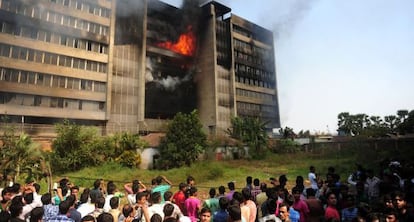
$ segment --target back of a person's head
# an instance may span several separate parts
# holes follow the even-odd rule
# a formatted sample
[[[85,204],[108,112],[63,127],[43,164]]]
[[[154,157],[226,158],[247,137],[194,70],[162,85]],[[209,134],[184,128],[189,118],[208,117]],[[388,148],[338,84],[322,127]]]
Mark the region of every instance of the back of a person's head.
[[[107,185],[107,190],[108,194],[114,194],[116,190],[116,186],[114,182],[113,181],[109,181]]]
[[[287,178],[285,174],[284,174],[280,176],[279,179],[279,183],[281,184],[285,184],[287,182]]]
[[[178,220],[176,218],[172,217],[167,217],[169,218],[165,218],[163,222],[177,222]]]
[[[156,213],[152,215],[150,219],[150,222],[162,222],[163,220],[161,216],[158,214]]]
[[[76,199],[75,195],[68,195],[70,196],[66,197],[66,201],[68,201],[71,206],[75,204]]]
[[[95,181],[93,185],[94,189],[98,189],[100,187],[102,179],[99,179],[95,180]]]
[[[97,218],[96,221],[99,222],[113,222],[114,220],[113,216],[112,215],[112,214],[104,212],[105,213],[101,213]]]
[[[272,199],[269,199],[269,200],[266,205],[267,209],[267,212],[271,213],[276,212],[277,204],[276,205],[276,200]]]
[[[163,179],[163,177],[161,176],[157,176],[155,179],[156,184],[158,185],[162,183]]]
[[[46,193],[41,196],[41,201],[43,205],[46,205],[51,204],[51,195],[50,193]]]
[[[17,203],[12,203],[9,207],[10,216],[13,218],[18,217],[22,212],[24,204],[22,203],[21,203],[15,202]]]
[[[151,202],[154,203],[160,203],[161,200],[161,196],[160,192],[155,192],[151,194]]]
[[[267,188],[267,184],[263,182],[264,183],[260,183],[260,188],[262,192],[266,192]]]
[[[234,182],[230,182],[228,183],[228,187],[230,190],[234,190],[235,189],[235,185]]]
[[[246,183],[248,184],[252,184],[253,180],[254,179],[250,176],[247,176],[246,179]]]
[[[260,186],[260,180],[257,178],[256,177],[253,181],[253,185],[256,186]]]
[[[210,198],[214,198],[216,194],[216,189],[214,188],[210,188],[209,193]]]
[[[197,194],[197,190],[198,191],[196,187],[194,187],[194,186],[189,189],[189,193],[192,197],[196,192]]]
[[[219,186],[218,190],[220,195],[223,195],[225,192],[225,187],[223,186]]]
[[[36,183],[33,183],[33,185],[36,191],[36,193],[39,193],[41,188],[40,184]]]
[[[164,200],[168,201],[169,200],[170,200],[173,195],[174,194],[170,191],[166,191],[164,194]]]
[[[81,220],[81,222],[95,222],[96,220],[94,219],[96,218],[91,215],[88,215],[84,216]]]
[[[119,197],[112,197],[110,200],[109,204],[110,203],[111,210],[112,209],[117,209],[119,206]]]
[[[133,211],[133,209],[131,205],[127,204],[125,204],[122,209],[122,213],[125,218],[127,218]]]
[[[67,214],[71,206],[69,202],[65,200],[66,201],[62,201],[59,205],[59,214]]]
[[[241,220],[241,211],[240,206],[236,205],[230,205],[227,210],[228,210],[229,216],[232,221],[237,221]]]
[[[169,204],[165,204],[163,208],[164,215],[167,217],[172,215],[174,211],[174,207],[173,205],[168,203]]]
[[[102,209],[104,207],[105,203],[105,198],[103,197],[98,197],[96,201],[95,205],[97,208]]]
[[[94,204],[98,201],[98,198],[101,197],[97,194],[99,193],[94,192],[90,192],[89,194],[90,202]]]
[[[34,197],[33,193],[25,193],[23,197],[25,202],[27,203],[25,204],[31,204],[33,202],[34,198]]]
[[[30,213],[30,222],[35,222],[42,221],[43,215],[44,215],[44,211],[43,207],[37,207],[33,209]]]
[[[182,182],[179,184],[179,190],[182,190],[187,187],[187,184],[186,184]]]
[[[229,199],[228,201],[227,197],[222,197],[219,199],[219,203],[220,209],[224,210],[227,209],[229,203]]]
[[[88,202],[90,193],[89,192],[89,188],[87,192],[85,192],[85,191],[81,193],[80,197],[79,198],[80,203],[86,203]]]
[[[247,188],[243,188],[242,191],[242,195],[244,200],[250,200],[251,198],[251,193],[249,189]]]
[[[138,192],[140,187],[139,182],[138,180],[133,180],[132,185],[132,192],[135,194]]]
[[[316,191],[312,188],[308,188],[307,187],[306,192],[307,197],[314,197],[316,195]]]
[[[9,222],[9,221],[11,217],[9,212],[4,210],[5,211],[0,211],[0,222]]]
[[[19,183],[14,183],[11,187],[11,191],[16,194],[18,194],[20,192],[21,184]]]

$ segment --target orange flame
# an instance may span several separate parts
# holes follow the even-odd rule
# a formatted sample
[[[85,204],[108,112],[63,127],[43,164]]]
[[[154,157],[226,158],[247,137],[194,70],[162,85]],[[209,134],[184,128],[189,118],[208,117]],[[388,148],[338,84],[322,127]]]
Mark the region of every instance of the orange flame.
[[[194,54],[196,42],[196,39],[191,27],[189,27],[187,32],[180,35],[177,42],[175,43],[169,41],[158,43],[157,44],[158,48],[159,47],[165,48],[180,54],[188,56],[192,56]]]

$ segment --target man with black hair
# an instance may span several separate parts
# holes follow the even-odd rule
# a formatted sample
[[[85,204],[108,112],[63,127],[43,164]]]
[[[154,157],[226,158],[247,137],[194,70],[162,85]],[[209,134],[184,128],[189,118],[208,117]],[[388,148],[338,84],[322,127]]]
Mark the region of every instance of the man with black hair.
[[[151,218],[154,214],[158,214],[164,219],[163,207],[164,207],[162,203],[161,202],[161,193],[159,192],[155,192],[151,194],[151,200],[152,204],[149,208],[148,206],[149,218]]]
[[[98,216],[96,221],[99,222],[113,222],[114,220],[113,216],[109,213],[103,212],[105,213],[103,213]]]
[[[59,205],[59,214],[49,220],[49,222],[73,222],[75,221],[67,216],[70,208],[71,206],[69,202],[67,201],[62,201]]]
[[[30,213],[30,222],[41,222],[43,221],[44,209],[41,207],[37,207],[33,209]]]
[[[69,214],[69,218],[73,219],[76,222],[81,222],[81,217],[82,219],[80,212],[77,211],[75,207],[76,202],[76,198],[75,195],[70,195],[66,198],[65,202],[66,201],[70,204],[70,208],[68,214]]]
[[[111,208],[109,212],[113,217],[113,221],[116,222],[120,221],[119,220],[119,216],[120,218],[121,213],[119,209],[119,201],[120,203],[119,197],[112,197],[110,200],[110,206]]]
[[[164,176],[159,176],[155,178],[155,182],[156,184],[151,191],[151,193],[159,192],[161,197],[161,203],[164,203],[164,193],[169,190],[170,190],[172,183]],[[163,184],[161,183],[165,182],[168,184]]]
[[[241,222],[242,220],[241,210],[240,206],[236,205],[232,205],[228,207],[229,218],[229,222]]]
[[[209,193],[210,198],[205,200],[203,203],[203,207],[205,207],[209,208],[211,212],[211,216],[213,216],[215,212],[219,209],[219,200],[216,196],[216,189],[214,188],[210,188]]]
[[[43,219],[44,221],[48,221],[52,218],[59,214],[59,207],[56,205],[52,204],[51,199],[52,197],[50,193],[46,193],[42,195],[41,200],[41,201],[43,205],[44,212]]]
[[[175,193],[174,194],[172,198],[174,203],[177,204],[180,209],[182,213],[186,213],[184,203],[186,198],[186,194],[185,194],[187,186],[186,184],[182,182],[182,183],[179,184],[179,190]]]
[[[227,222],[228,218],[229,214],[228,216],[227,208],[229,204],[229,200],[225,197],[221,197],[220,199],[219,197],[219,206],[220,206],[219,210],[214,213],[213,216],[213,222]]]
[[[229,201],[232,200],[234,192],[235,192],[235,183],[232,181],[227,184],[229,189],[229,191],[226,195],[226,196]]]
[[[172,198],[173,194],[171,191],[166,191],[164,194],[165,204],[170,204],[174,206],[174,210],[172,214],[172,218],[173,216],[174,218],[179,219],[182,215],[183,217],[183,214],[180,208],[179,207],[179,206],[172,202]]]
[[[114,182],[113,181],[109,181],[107,184],[107,196],[105,198],[105,203],[103,208],[104,210],[104,212],[109,212],[110,208],[111,210],[110,203],[110,199],[114,196],[117,189],[117,188]]]

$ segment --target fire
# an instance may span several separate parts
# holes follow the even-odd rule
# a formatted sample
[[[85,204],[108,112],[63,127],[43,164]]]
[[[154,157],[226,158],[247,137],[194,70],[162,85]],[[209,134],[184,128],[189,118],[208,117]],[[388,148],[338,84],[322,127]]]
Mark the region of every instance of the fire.
[[[189,27],[187,32],[180,35],[177,42],[175,43],[169,41],[158,43],[157,44],[158,48],[159,47],[165,48],[180,54],[188,56],[192,56],[194,54],[196,43],[196,39],[191,27]]]

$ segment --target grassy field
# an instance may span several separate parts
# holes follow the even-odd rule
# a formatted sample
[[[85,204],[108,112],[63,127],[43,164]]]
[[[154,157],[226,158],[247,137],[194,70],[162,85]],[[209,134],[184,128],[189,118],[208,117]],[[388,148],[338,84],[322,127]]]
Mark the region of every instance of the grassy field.
[[[185,181],[188,175],[195,177],[197,186],[200,192],[200,197],[204,198],[208,192],[209,188],[212,187],[218,188],[221,184],[227,188],[227,183],[235,180],[236,190],[245,187],[245,179],[248,175],[259,179],[264,182],[269,182],[270,177],[278,178],[281,174],[286,174],[288,178],[288,187],[294,187],[296,176],[300,175],[307,179],[308,170],[311,165],[315,166],[318,173],[324,177],[329,166],[334,166],[344,180],[354,168],[355,158],[351,157],[339,156],[335,153],[321,156],[302,152],[293,154],[270,154],[263,160],[228,160],[224,161],[208,160],[199,161],[190,167],[183,167],[179,169],[173,169],[166,171],[132,169],[124,168],[116,164],[109,164],[99,167],[85,169],[80,171],[58,176],[53,179],[57,180],[66,175],[73,183],[82,187],[91,187],[95,179],[101,178],[107,181],[113,180],[121,190],[124,183],[130,182],[134,179],[139,179],[150,187],[151,179],[159,175],[165,175],[173,184],[172,192],[178,190],[178,184]]]

